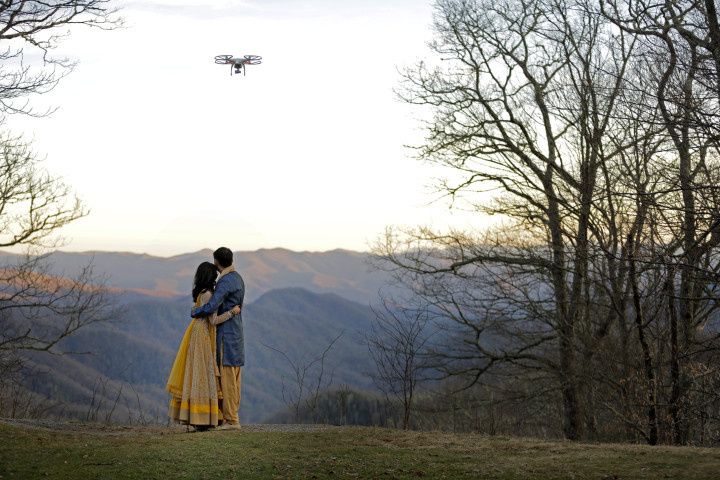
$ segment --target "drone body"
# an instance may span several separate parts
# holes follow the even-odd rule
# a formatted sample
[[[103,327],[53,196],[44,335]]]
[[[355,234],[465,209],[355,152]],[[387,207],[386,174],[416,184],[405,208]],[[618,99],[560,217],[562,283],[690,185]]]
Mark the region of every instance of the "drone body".
[[[241,57],[235,57],[231,55],[219,55],[215,57],[215,64],[230,65],[231,69],[231,76],[233,73],[238,74],[242,72],[245,76],[245,65],[257,65],[261,63],[263,57],[256,55],[245,55]]]

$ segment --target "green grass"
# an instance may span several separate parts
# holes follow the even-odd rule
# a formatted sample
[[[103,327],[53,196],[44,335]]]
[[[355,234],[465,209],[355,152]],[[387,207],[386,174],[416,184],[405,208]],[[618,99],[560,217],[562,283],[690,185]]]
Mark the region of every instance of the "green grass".
[[[541,479],[594,479],[599,480],[630,479],[720,479],[720,450],[629,445],[583,444],[473,435],[458,435],[430,432],[408,432],[371,428],[351,428],[305,433],[223,431],[202,433],[162,433],[157,430],[139,431],[124,435],[89,434],[0,426],[0,479],[94,479],[218,479],[315,478],[319,479],[354,478],[402,479],[406,478]]]

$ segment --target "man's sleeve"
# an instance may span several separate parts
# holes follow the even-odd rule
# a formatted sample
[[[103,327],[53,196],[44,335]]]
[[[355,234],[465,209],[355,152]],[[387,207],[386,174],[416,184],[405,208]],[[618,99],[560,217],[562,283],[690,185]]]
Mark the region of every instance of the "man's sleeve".
[[[244,281],[241,281],[240,284],[239,294],[240,298],[244,301],[245,291],[245,286]],[[243,306],[241,303],[240,307],[242,308]]]
[[[229,293],[228,282],[220,282],[217,287],[210,300],[202,306],[193,310],[191,314],[192,318],[205,317],[216,311],[223,302]]]

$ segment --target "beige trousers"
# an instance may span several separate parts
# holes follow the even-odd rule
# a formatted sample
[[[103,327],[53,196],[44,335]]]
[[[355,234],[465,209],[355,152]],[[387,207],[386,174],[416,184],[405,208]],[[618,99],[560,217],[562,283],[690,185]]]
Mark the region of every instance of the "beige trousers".
[[[236,366],[226,366],[222,365],[220,369],[220,384],[222,392],[222,415],[224,423],[231,424],[239,424],[238,412],[241,398],[241,371],[242,367]]]

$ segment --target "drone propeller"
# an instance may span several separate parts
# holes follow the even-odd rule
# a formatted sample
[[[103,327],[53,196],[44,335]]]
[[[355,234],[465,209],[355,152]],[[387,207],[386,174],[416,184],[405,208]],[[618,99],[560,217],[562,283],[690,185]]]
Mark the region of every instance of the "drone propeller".
[[[250,65],[257,65],[262,63],[262,57],[258,55],[245,55],[244,58],[245,59],[244,63]]]
[[[231,55],[218,55],[214,57],[214,59],[216,64],[223,64],[234,63],[232,62],[233,56]]]

